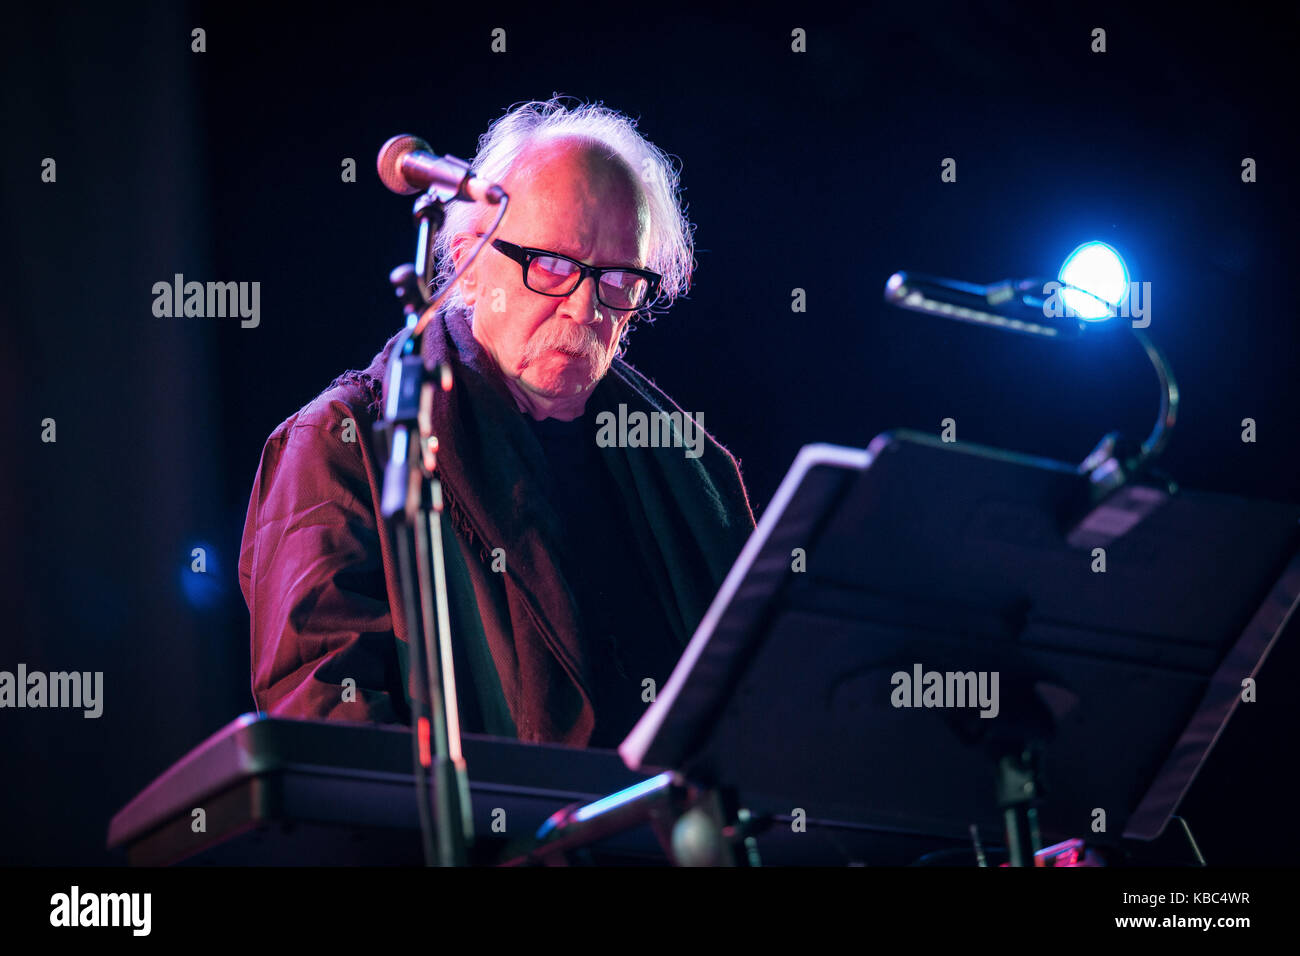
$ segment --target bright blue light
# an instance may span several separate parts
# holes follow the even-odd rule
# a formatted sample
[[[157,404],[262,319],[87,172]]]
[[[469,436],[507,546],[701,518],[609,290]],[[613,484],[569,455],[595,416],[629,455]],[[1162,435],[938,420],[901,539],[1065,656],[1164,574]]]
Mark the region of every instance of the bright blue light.
[[[1059,281],[1070,288],[1061,290],[1061,297],[1066,307],[1084,321],[1101,321],[1113,316],[1116,309],[1129,293],[1129,273],[1124,260],[1114,248],[1104,242],[1092,241],[1081,244],[1066,258],[1059,272]]]

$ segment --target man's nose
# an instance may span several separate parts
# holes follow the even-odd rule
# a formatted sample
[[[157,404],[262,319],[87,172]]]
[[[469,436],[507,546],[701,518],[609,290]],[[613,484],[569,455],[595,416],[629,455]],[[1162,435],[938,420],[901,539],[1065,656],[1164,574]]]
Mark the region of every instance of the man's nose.
[[[596,294],[596,276],[586,276],[570,294],[562,299],[560,308],[561,314],[580,324],[587,325],[597,324],[603,320],[604,306],[600,304]]]

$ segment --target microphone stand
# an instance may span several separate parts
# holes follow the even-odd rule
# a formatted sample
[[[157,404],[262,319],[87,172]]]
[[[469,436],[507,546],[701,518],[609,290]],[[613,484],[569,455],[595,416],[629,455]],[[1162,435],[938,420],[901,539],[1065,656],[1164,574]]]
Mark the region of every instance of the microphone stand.
[[[414,334],[423,304],[431,303],[429,287],[433,266],[433,239],[444,220],[444,203],[433,188],[416,201],[413,213],[419,228],[416,266],[399,266],[389,277],[403,301],[408,323],[392,350],[386,371],[385,407],[374,431],[385,436],[387,451],[380,510],[395,539],[410,652],[412,741],[425,865],[468,866],[474,839],[467,769],[462,750],[449,620],[449,608],[442,531],[443,496],[437,470],[438,437],[432,433],[432,409],[438,390],[448,391],[452,384],[450,366],[442,366],[435,381],[423,364],[422,333]]]

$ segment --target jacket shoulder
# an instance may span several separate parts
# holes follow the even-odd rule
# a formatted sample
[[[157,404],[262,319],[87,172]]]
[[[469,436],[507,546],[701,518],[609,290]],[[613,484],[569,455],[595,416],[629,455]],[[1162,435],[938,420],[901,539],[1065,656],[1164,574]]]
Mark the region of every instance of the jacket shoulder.
[[[283,421],[272,431],[269,440],[288,438],[294,429],[305,426],[313,427],[332,433],[341,433],[349,427],[358,437],[364,428],[367,434],[377,417],[373,396],[364,383],[355,380],[337,381]]]

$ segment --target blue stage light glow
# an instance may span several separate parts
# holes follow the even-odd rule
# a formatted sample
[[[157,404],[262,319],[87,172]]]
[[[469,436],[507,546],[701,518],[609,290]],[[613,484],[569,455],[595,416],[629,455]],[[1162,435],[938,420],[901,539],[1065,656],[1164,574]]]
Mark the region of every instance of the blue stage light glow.
[[[1104,321],[1112,316],[1129,293],[1129,272],[1123,259],[1113,247],[1101,241],[1090,241],[1080,245],[1067,256],[1058,275],[1059,281],[1068,287],[1060,291],[1064,305],[1084,321]]]
[[[219,606],[225,595],[222,576],[224,569],[224,561],[210,541],[195,541],[185,550],[185,561],[180,568],[180,589],[187,603],[197,609],[209,609]]]

